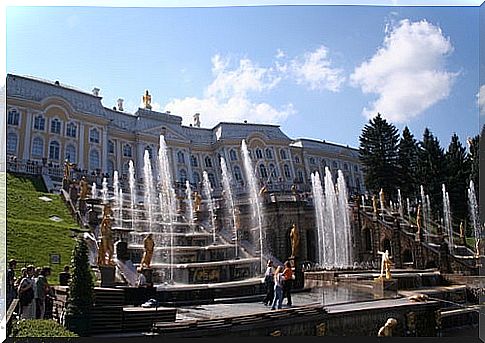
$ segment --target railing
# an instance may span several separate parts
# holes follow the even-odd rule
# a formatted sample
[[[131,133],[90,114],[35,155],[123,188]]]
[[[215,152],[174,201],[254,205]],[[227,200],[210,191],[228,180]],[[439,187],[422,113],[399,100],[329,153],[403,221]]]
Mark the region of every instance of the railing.
[[[18,300],[17,298],[12,300],[12,302],[9,307],[6,314],[6,336],[8,337],[10,336],[12,331],[13,321],[15,318],[14,314],[19,312],[19,298]]]

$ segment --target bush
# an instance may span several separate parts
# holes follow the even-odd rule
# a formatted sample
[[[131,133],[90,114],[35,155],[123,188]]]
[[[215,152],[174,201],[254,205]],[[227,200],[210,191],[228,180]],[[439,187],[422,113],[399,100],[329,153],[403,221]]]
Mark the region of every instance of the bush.
[[[14,323],[12,330],[12,337],[79,337],[76,334],[66,329],[55,321],[53,320],[22,320]]]

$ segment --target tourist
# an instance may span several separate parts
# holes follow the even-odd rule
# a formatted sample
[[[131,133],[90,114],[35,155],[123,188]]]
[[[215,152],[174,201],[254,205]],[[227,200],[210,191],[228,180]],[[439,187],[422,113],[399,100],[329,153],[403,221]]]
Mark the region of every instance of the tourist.
[[[15,274],[15,269],[17,264],[16,260],[12,259],[11,259],[8,264],[7,277],[7,292],[6,296],[7,302],[7,310],[10,305],[12,301],[16,298],[17,294],[15,286],[16,281]]]
[[[148,286],[146,278],[144,274],[144,269],[141,267],[140,267],[136,269],[139,275],[138,274],[137,286],[140,287],[146,287]]]
[[[45,307],[46,297],[50,290],[50,287],[48,283],[47,277],[51,275],[51,267],[44,267],[41,271],[39,276],[37,277],[35,282],[37,295],[36,298],[36,319],[44,319],[45,311]]]
[[[283,279],[282,267],[278,266],[274,274],[274,298],[273,300],[271,309],[274,310],[277,304],[279,310],[282,308],[283,296]]]
[[[69,271],[70,267],[67,265],[66,265],[63,270],[63,272],[59,273],[59,285],[62,286],[68,286],[71,276]]]
[[[18,291],[21,309],[21,319],[34,319],[35,317],[34,289],[35,285],[33,277],[34,273],[34,265],[30,265],[25,269],[25,273],[22,278],[19,285]]]
[[[284,264],[285,269],[284,267],[283,275],[284,279],[283,284],[283,298],[287,298],[287,304],[288,306],[292,306],[291,290],[292,289],[293,277],[293,273],[292,269],[291,264],[288,260]]]
[[[267,265],[267,269],[266,269],[264,281],[266,289],[266,295],[263,301],[264,305],[267,305],[273,300],[274,296],[274,271],[273,262],[270,260],[268,260]]]

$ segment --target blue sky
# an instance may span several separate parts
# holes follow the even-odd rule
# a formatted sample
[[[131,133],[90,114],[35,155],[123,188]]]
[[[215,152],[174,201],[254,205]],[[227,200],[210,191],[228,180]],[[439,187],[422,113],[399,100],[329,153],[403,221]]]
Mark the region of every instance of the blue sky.
[[[483,81],[479,83],[479,20],[477,7],[269,6],[262,7],[178,8],[49,7],[11,7],[7,9],[6,72],[58,81],[88,91],[98,86],[105,106],[112,107],[120,97],[124,99],[125,111],[132,112],[138,107],[145,89],[151,92],[154,109],[167,110],[183,117],[187,126],[195,112],[200,112],[202,126],[211,127],[219,121],[244,121],[280,124],[284,132],[292,138],[303,137],[321,139],[356,146],[362,127],[378,110],[401,130],[406,124],[419,139],[425,127],[429,127],[446,149],[453,131],[463,140],[478,132],[478,107],[477,94]]]

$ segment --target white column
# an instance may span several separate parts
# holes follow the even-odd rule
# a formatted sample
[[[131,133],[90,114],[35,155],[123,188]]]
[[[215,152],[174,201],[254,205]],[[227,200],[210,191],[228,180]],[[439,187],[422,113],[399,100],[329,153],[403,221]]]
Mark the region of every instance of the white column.
[[[78,167],[81,169],[85,169],[84,164],[85,157],[84,154],[85,137],[84,134],[84,126],[82,122],[80,122],[79,124],[79,128],[78,147]]]
[[[108,138],[107,127],[105,127],[103,128],[102,145],[102,160],[101,169],[103,173],[106,173],[107,171],[108,151]]]
[[[24,160],[28,160],[30,158],[31,142],[32,120],[32,112],[29,110],[27,110],[25,119],[26,121],[25,130],[25,134],[23,148],[23,153],[22,157]]]

